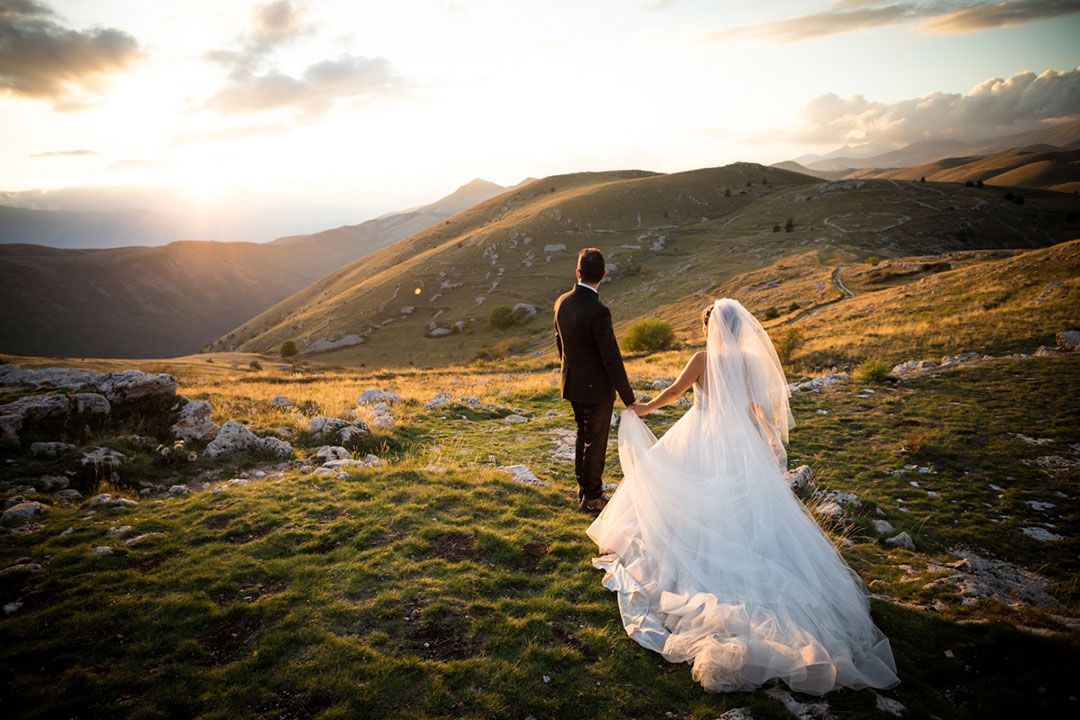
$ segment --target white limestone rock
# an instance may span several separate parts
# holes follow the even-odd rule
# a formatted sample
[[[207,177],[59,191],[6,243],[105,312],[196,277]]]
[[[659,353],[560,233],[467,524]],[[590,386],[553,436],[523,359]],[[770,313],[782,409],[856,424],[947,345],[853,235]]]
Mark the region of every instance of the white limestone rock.
[[[259,438],[257,450],[261,452],[278,458],[287,459],[293,458],[295,454],[291,444],[287,441],[273,437]]]
[[[537,314],[537,309],[533,305],[522,302],[519,302],[513,306],[512,310],[516,314],[520,312],[527,316],[533,316]]]
[[[905,532],[901,532],[893,537],[885,540],[885,544],[892,547],[896,547],[912,551],[916,549],[913,539]]]
[[[813,478],[813,473],[810,467],[804,464],[786,472],[786,479],[790,488],[796,492],[804,489],[809,490],[814,490],[817,486]]]
[[[187,442],[208,442],[214,440],[220,432],[220,427],[211,420],[212,407],[208,401],[192,401],[182,398],[187,402],[181,409],[177,421],[171,428],[174,436]]]
[[[68,477],[61,475],[44,475],[37,479],[41,489],[47,492],[51,492],[61,490],[68,488],[70,481]]]
[[[59,491],[54,494],[57,499],[67,501],[77,499],[82,497],[82,493],[74,488],[68,488]]]
[[[172,485],[167,492],[170,497],[182,497],[190,494],[190,488],[184,485]]]
[[[275,408],[286,409],[294,407],[294,404],[282,395],[275,395],[270,402],[271,406]]]
[[[385,402],[389,403],[402,402],[403,400],[399,395],[389,392],[374,388],[365,389],[358,397],[356,402],[360,405],[372,406],[379,402]]]
[[[1025,527],[1020,529],[1023,534],[1039,542],[1051,542],[1063,539],[1063,536],[1049,531],[1041,527]]]
[[[36,457],[55,458],[66,453],[74,451],[77,447],[72,444],[60,442],[36,442],[31,445],[31,454]]]
[[[432,400],[424,404],[424,410],[433,410],[444,406],[452,402],[453,398],[452,393],[440,392],[441,393],[436,393]]]
[[[550,487],[550,483],[540,479],[524,465],[511,465],[509,466],[499,466],[498,469],[509,473],[514,481],[524,484],[545,487]]]
[[[111,411],[111,405],[105,396],[97,393],[80,392],[74,395],[75,405],[75,412],[79,414],[98,415],[108,415]]]
[[[352,453],[346,447],[325,445],[318,448],[316,451],[315,457],[325,462],[334,460],[349,459],[353,459]]]
[[[135,536],[124,541],[125,546],[134,547],[151,543],[156,542],[166,537],[165,533],[159,532],[149,532]]]
[[[174,396],[178,385],[176,378],[167,374],[147,374],[137,370],[126,370],[124,371],[99,374],[89,385],[97,389],[113,404],[121,404],[158,398]]]
[[[529,422],[528,418],[522,416],[517,414],[512,414],[502,418],[502,422],[507,423],[525,423]]]
[[[877,534],[884,535],[894,532],[894,527],[887,520],[876,519],[871,521],[872,526]]]
[[[105,556],[113,555],[114,554],[112,549],[106,546],[99,546],[91,549],[90,553],[94,555]]]
[[[44,514],[48,511],[48,506],[36,501],[28,501],[19,503],[5,510],[0,518],[0,522],[7,524],[10,523],[26,521]]]
[[[893,367],[889,374],[895,377],[902,377],[906,375],[915,374],[928,371],[938,367],[937,363],[925,360],[910,360]]]
[[[370,436],[371,432],[370,427],[365,423],[361,421],[357,421],[352,425],[346,426],[337,433],[336,438],[341,445],[353,444],[361,441]]]
[[[83,467],[90,466],[98,467],[101,466],[114,467],[123,463],[126,459],[126,455],[115,450],[108,448],[98,446],[88,453],[84,453],[79,462]]]
[[[204,457],[211,458],[216,458],[221,456],[255,449],[259,445],[259,440],[249,428],[235,421],[231,420],[225,423],[204,451]]]
[[[1055,337],[1058,346],[1064,350],[1072,352],[1080,351],[1080,331],[1071,330],[1058,332]]]
[[[372,421],[371,426],[380,430],[389,430],[393,428],[395,424],[394,418],[388,414],[384,414],[376,417]]]
[[[35,422],[65,416],[69,410],[71,404],[65,395],[28,395],[6,404],[0,406],[0,416],[7,415],[18,415],[25,421]]]

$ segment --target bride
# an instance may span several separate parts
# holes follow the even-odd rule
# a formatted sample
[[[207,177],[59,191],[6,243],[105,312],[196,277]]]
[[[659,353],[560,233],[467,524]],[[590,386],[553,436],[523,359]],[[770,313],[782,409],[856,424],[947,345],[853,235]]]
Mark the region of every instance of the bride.
[[[693,662],[692,677],[710,691],[749,690],[778,677],[793,690],[819,695],[840,686],[886,688],[899,683],[889,642],[871,620],[865,588],[785,481],[785,443],[793,423],[784,373],[766,331],[739,302],[722,298],[703,313],[708,349],[693,356],[675,382],[649,403],[622,412],[618,441],[624,480],[587,532],[605,554],[592,563],[605,571],[604,586],[616,592],[625,629],[633,639],[672,662]],[[671,403],[693,385],[694,406],[658,441],[639,416]]]

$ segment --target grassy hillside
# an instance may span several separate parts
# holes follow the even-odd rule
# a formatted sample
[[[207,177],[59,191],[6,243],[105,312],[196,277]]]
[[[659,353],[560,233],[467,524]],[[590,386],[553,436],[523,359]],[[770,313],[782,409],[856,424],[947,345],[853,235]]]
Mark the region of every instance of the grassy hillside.
[[[131,247],[91,250],[65,250],[34,245],[34,231],[24,235],[24,244],[0,244],[0,351],[26,355],[70,355],[110,357],[166,357],[193,352],[231,328],[348,263],[413,234],[505,189],[490,183],[474,181],[432,205],[310,235],[283,238],[271,243],[176,242],[160,247]]]
[[[1024,206],[1003,200],[1000,190],[942,183],[910,183],[887,180],[827,182],[775,168],[738,164],[666,176],[639,172],[583,174],[543,179],[473,208],[441,224],[339,270],[236,328],[208,347],[214,350],[273,351],[290,338],[325,362],[352,365],[434,365],[471,360],[482,348],[517,337],[524,352],[550,352],[550,308],[556,296],[572,285],[577,249],[591,245],[601,248],[612,268],[600,292],[620,323],[657,313],[693,316],[709,297],[727,293],[757,311],[794,301],[804,307],[836,296],[829,279],[835,267],[872,257],[889,258],[993,248],[1033,248],[1076,238],[1077,224],[1068,222],[1068,213],[1080,210],[1080,197],[1044,191],[1027,192]],[[492,306],[534,305],[539,314],[519,327],[496,333],[485,322]],[[769,291],[782,275],[786,291]],[[794,225],[789,233],[782,229],[789,217]]]
[[[868,169],[851,172],[847,178],[883,178],[903,180],[918,180],[925,177],[927,181],[942,182],[982,182],[987,185],[1015,188],[1039,188],[1071,193],[1080,183],[1080,149],[1062,150],[1052,148],[1044,150],[1016,149],[983,157],[977,156],[950,157],[924,164],[895,169]]]
[[[262,434],[290,430],[302,461],[321,443],[304,432],[305,417],[354,409],[357,392],[374,386],[402,394],[405,403],[391,406],[398,423],[367,443],[386,464],[323,476],[253,456],[160,468],[126,436],[146,423],[48,438],[117,448],[137,458],[112,485],[79,485],[86,495],[104,490],[140,501],[136,508],[116,509],[53,501],[38,530],[6,537],[0,549],[0,573],[0,602],[22,604],[0,621],[0,701],[17,717],[497,718],[668,717],[703,720],[740,706],[757,718],[792,718],[775,693],[707,694],[691,680],[688,667],[670,665],[625,637],[616,603],[589,562],[597,550],[583,533],[590,519],[573,508],[572,462],[566,455],[573,420],[553,387],[549,363],[533,359],[479,367],[296,373],[232,366],[218,355],[205,373],[192,358],[167,362],[181,379],[180,393],[213,403],[215,421],[240,420]],[[897,384],[844,383],[793,397],[792,464],[810,463],[823,489],[855,492],[863,505],[849,508],[846,530],[827,523],[849,563],[870,587],[874,620],[891,640],[902,685],[881,694],[905,705],[904,717],[1066,716],[1071,709],[1080,607],[1076,506],[1080,439],[1072,405],[1080,379],[1080,355],[980,361]],[[0,494],[27,497],[43,477],[70,469],[70,456],[47,461],[3,450]],[[994,560],[1002,577],[1026,569],[1025,584],[999,593],[949,582],[963,562],[954,551]],[[871,690],[794,697],[796,703],[821,702],[833,717],[886,718]],[[653,377],[674,375],[688,352],[676,351],[632,359],[627,369],[640,392]],[[873,520],[885,520],[914,537],[916,551],[884,547]],[[525,463],[548,487],[518,484],[497,466]],[[425,411],[422,404],[443,391],[480,400]],[[661,433],[685,411],[674,406],[647,419]],[[1024,532],[1029,527],[1051,528],[1061,539],[1042,543]],[[190,496],[166,499],[163,490],[176,482],[192,487]],[[301,413],[270,406],[279,393],[304,409]],[[612,447],[607,480],[619,481],[617,454]],[[162,533],[130,547],[123,541],[147,533]],[[529,418],[524,424],[504,421],[510,412]],[[100,545],[114,550],[108,557],[89,553]],[[237,476],[249,481],[211,492]]]

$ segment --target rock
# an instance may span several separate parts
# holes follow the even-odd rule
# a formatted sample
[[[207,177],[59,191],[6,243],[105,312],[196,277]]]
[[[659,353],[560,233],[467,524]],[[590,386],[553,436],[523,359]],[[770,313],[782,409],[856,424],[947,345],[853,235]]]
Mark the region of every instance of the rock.
[[[186,462],[194,462],[198,460],[198,454],[194,451],[188,450],[184,443],[184,440],[178,440],[171,446],[162,444],[157,446],[155,451],[159,458],[160,463],[170,466],[180,465]]]
[[[452,334],[452,330],[448,328],[442,327],[435,327],[426,332],[426,336],[433,338],[440,337],[444,337]]]
[[[58,537],[64,537],[74,532],[74,527],[70,527],[59,533]]]
[[[965,363],[974,360],[981,359],[981,354],[974,352],[963,352],[953,356],[945,356],[941,358],[940,367],[945,367],[953,365]]]
[[[22,428],[23,422],[23,417],[14,413],[9,415],[0,415],[0,447],[18,447],[20,443],[18,432]]]
[[[1041,527],[1025,527],[1020,530],[1025,535],[1040,542],[1050,542],[1063,539],[1063,536],[1051,532]]]
[[[749,708],[737,708],[726,711],[716,720],[754,720],[750,713]]]
[[[835,520],[843,520],[844,516],[844,510],[837,502],[826,502],[817,506],[813,509],[816,514]]]
[[[0,518],[0,522],[6,523],[10,523],[29,520],[47,512],[48,506],[36,501],[25,501],[17,504],[5,510]]]
[[[284,459],[289,459],[294,457],[294,450],[289,442],[273,437],[265,437],[258,440],[257,450],[265,454]]]
[[[889,374],[896,377],[928,371],[937,367],[937,364],[931,361],[924,361],[910,360],[894,366]]]
[[[862,507],[861,501],[856,494],[843,491],[828,491],[821,496],[823,500],[845,505],[857,507]]]
[[[388,414],[378,415],[372,422],[371,426],[377,429],[384,430],[388,430],[393,428],[395,423],[394,418]]]
[[[791,489],[796,492],[805,489],[810,490],[814,490],[817,486],[814,480],[812,471],[809,466],[804,464],[792,470],[788,470],[785,477]]]
[[[474,396],[467,396],[459,398],[458,402],[462,404],[466,405],[470,407],[476,407],[481,405],[481,398]]]
[[[124,462],[127,458],[124,454],[112,449],[98,446],[94,448],[91,452],[83,454],[83,456],[79,461],[82,466],[92,466],[96,468],[101,466],[114,467]]]
[[[801,383],[789,385],[789,389],[794,390],[817,390],[822,388],[831,386],[843,381],[850,380],[852,376],[845,372],[837,372],[823,375]]]
[[[369,426],[361,421],[356,421],[355,425],[350,425],[340,430],[337,434],[337,439],[340,444],[353,444],[359,442],[368,437],[371,433]]]
[[[499,466],[497,469],[510,473],[514,481],[524,484],[546,487],[550,487],[551,483],[541,480],[524,465],[512,465],[510,466]]]
[[[235,421],[231,420],[225,423],[203,453],[205,457],[216,458],[224,455],[253,450],[259,445],[259,439],[247,427]]]
[[[70,481],[68,477],[60,475],[43,475],[38,479],[41,489],[47,492],[66,489],[69,485]]]
[[[272,398],[270,403],[272,407],[286,409],[294,407],[294,404],[286,398],[281,395],[277,395]]]
[[[62,500],[73,500],[82,497],[82,493],[78,490],[69,488],[67,489],[61,490],[55,493],[55,498]]]
[[[544,250],[545,253],[561,252],[566,250],[566,244],[546,244]]]
[[[17,611],[23,604],[21,600],[16,600],[9,603],[4,604],[3,609],[5,615],[10,615]]]
[[[89,384],[98,389],[112,404],[121,404],[158,398],[174,396],[178,385],[176,378],[167,374],[147,374],[137,370],[120,371],[100,374]]]
[[[211,420],[212,407],[208,401],[191,401],[184,398],[187,402],[180,411],[178,420],[171,428],[173,435],[187,442],[208,442],[214,440],[218,435],[220,427]]]
[[[373,414],[377,416],[389,414],[389,409],[388,404],[384,401],[380,401],[373,406],[372,409]]]
[[[62,395],[28,395],[6,404],[0,406],[0,415],[18,415],[26,421],[35,422],[66,415],[70,407],[70,403],[67,397]]]
[[[159,532],[148,532],[128,539],[124,541],[125,546],[129,546],[133,547],[150,543],[155,542],[165,537],[165,533]]]
[[[29,562],[27,563],[19,563],[0,570],[0,575],[6,575],[10,573],[27,572],[40,571],[43,569],[42,565],[38,563]]]
[[[338,418],[331,418],[320,416],[311,419],[308,424],[308,432],[324,438],[330,436],[339,436],[342,431],[351,426],[348,421]]]
[[[60,442],[36,442],[31,445],[31,454],[37,457],[41,457],[54,458],[58,456],[75,450],[76,446],[72,444]]]
[[[959,590],[964,605],[973,605],[980,599],[992,599],[1014,608],[1032,607],[1045,608],[1062,608],[1061,603],[1045,591],[1050,581],[1036,573],[1003,561],[984,558],[968,550],[951,550],[952,554],[959,557],[958,561],[944,565],[935,564],[928,568],[936,573],[953,571],[953,575],[936,579],[925,585],[924,589],[947,588]]]
[[[906,709],[905,706],[898,701],[893,699],[887,698],[874,692],[876,708],[882,711],[897,717],[901,717]]]
[[[1059,351],[1053,348],[1044,345],[1040,346],[1034,354],[1034,356],[1039,357],[1051,356],[1059,354]]]
[[[47,384],[52,386],[73,389],[79,388],[93,381],[100,373],[90,370],[82,370],[55,367],[38,369],[26,368],[19,368],[15,366],[3,366],[15,369],[5,373],[0,383],[4,385],[39,386]]]
[[[1080,331],[1071,330],[1073,331],[1062,331],[1057,333],[1055,337],[1058,346],[1064,350],[1072,352],[1080,351]]]
[[[120,526],[115,526],[109,529],[106,534],[110,537],[121,537],[127,534],[133,529],[131,525],[122,525]]]
[[[897,547],[908,550],[913,551],[916,549],[912,538],[905,532],[901,532],[893,537],[885,540],[885,544],[892,547]]]
[[[424,404],[424,410],[434,410],[448,404],[452,401],[452,396],[450,393],[440,392],[441,393],[436,393],[432,400]]]
[[[398,402],[403,402],[403,399],[397,394],[373,388],[365,389],[358,397],[356,402],[360,405],[374,405],[379,402],[385,402],[389,403]]]
[[[374,467],[385,465],[385,461],[373,454],[368,453],[365,457],[363,461],[367,466]]]
[[[515,414],[511,414],[501,419],[505,423],[524,423],[529,422],[528,418]]]
[[[530,317],[537,314],[537,309],[532,305],[523,302],[519,302],[513,306],[512,310],[516,315],[519,311]]]
[[[90,506],[107,506],[111,504],[113,497],[110,493],[102,493],[91,498],[88,502]]]
[[[99,546],[90,550],[91,554],[96,555],[106,556],[114,554],[112,549],[106,546]]]
[[[893,532],[894,530],[893,526],[886,520],[875,519],[871,521],[871,523],[874,529],[878,534],[885,535]]]
[[[77,393],[74,395],[75,407],[75,412],[79,414],[100,415],[108,415],[111,411],[111,405],[105,396],[97,393]]]
[[[186,496],[190,494],[190,490],[187,486],[183,485],[172,485],[167,492],[170,497]]]
[[[352,459],[353,457],[352,453],[344,447],[325,445],[317,449],[315,457],[325,462],[333,460]]]

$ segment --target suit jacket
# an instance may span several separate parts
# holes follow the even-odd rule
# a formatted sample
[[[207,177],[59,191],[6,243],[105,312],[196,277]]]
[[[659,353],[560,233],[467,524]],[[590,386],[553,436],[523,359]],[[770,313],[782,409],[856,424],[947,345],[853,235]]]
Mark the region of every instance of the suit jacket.
[[[555,303],[555,337],[561,361],[561,390],[563,399],[590,404],[614,404],[616,390],[625,405],[631,406],[636,400],[629,382],[615,336],[609,309],[599,301],[598,292],[577,284],[574,289],[560,296]]]

